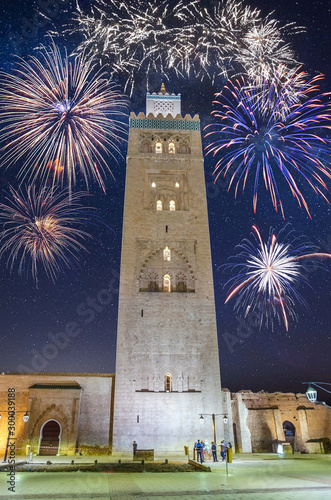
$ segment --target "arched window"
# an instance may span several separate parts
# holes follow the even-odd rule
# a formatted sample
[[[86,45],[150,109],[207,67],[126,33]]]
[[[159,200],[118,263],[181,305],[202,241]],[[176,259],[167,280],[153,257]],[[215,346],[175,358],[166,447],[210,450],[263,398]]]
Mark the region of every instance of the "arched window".
[[[175,201],[173,200],[171,200],[169,204],[169,209],[170,211],[174,211],[176,210],[175,205]]]
[[[187,292],[187,290],[186,277],[181,273],[177,275],[176,280],[176,291],[179,292]]]
[[[165,392],[171,392],[172,390],[172,378],[171,374],[167,373],[164,378],[164,388]]]
[[[157,141],[155,144],[155,153],[159,153],[158,154],[162,153],[162,143],[161,141]]]
[[[168,146],[168,153],[171,154],[175,154],[176,150],[175,151],[175,146],[174,142],[170,142]]]
[[[171,252],[167,245],[163,251],[163,257],[164,261],[171,261]]]
[[[190,150],[188,146],[184,144],[180,146],[179,151],[180,154],[189,154],[190,152]]]
[[[162,201],[161,200],[157,200],[156,207],[157,211],[162,211],[163,207],[162,205]]]
[[[153,273],[149,275],[148,276],[148,291],[151,292],[157,292],[159,291],[158,280],[158,275],[154,273]]]
[[[142,153],[150,153],[150,144],[146,142],[142,144],[142,148],[141,149]]]
[[[163,278],[163,291],[166,292],[171,292],[171,279],[169,274],[165,274]]]

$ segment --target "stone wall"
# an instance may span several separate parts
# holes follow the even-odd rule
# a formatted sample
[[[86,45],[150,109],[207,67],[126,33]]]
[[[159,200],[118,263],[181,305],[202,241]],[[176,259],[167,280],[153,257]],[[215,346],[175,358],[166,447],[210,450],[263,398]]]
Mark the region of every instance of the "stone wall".
[[[16,455],[25,454],[27,445],[31,445],[33,453],[38,454],[43,426],[48,420],[56,420],[61,428],[60,454],[73,455],[77,452],[84,454],[107,454],[112,452],[113,393],[114,375],[82,374],[0,374],[0,455],[5,455],[8,433],[8,389],[15,389],[15,423]],[[287,421],[295,427],[295,433],[293,439],[294,451],[304,453],[331,453],[331,409],[322,404],[310,403],[304,394],[239,391],[232,394],[224,388],[220,404],[222,412],[215,415],[217,442],[224,439],[233,443],[235,452],[242,453],[275,451],[274,443],[286,441],[283,426]],[[141,427],[138,448],[157,448],[165,452],[184,451],[183,444],[189,446],[191,456],[194,441],[199,438],[211,442],[213,438],[212,419],[212,407],[201,405],[201,392],[188,392],[176,379],[176,392],[141,391],[140,395],[139,420]],[[122,438],[132,450],[131,436],[123,433]],[[199,421],[199,413],[205,414],[203,427]],[[22,417],[28,411],[29,421],[25,424]],[[223,413],[227,414],[228,422],[223,424]],[[178,446],[174,446],[174,437],[180,441]],[[157,408],[157,414],[153,416],[153,408]]]
[[[331,452],[330,446],[331,432],[331,409],[322,404],[310,403],[304,394],[282,393],[267,393],[263,391],[256,393],[249,391],[241,391],[231,395],[234,426],[236,430],[235,443],[237,451],[248,452],[270,452],[274,450],[273,443],[285,441],[292,442],[294,452],[308,453]],[[286,436],[284,430],[285,425],[294,427],[294,436]]]
[[[39,454],[43,427],[49,421],[54,420],[59,424],[61,432],[58,453],[64,455],[72,455],[76,452],[84,453],[103,454],[111,452],[112,434],[112,414],[111,409],[114,375],[72,374],[2,374],[0,378],[0,407],[2,411],[0,439],[0,453],[4,455],[6,447],[8,434],[8,389],[15,389],[15,433],[17,454],[25,454],[27,445],[30,445],[34,454]],[[24,423],[22,417],[27,412],[29,416],[28,422]]]

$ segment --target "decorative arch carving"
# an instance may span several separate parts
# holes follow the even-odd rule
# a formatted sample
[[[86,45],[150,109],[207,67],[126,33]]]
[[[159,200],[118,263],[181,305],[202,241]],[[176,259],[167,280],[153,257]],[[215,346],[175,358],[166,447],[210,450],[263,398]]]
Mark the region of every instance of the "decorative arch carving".
[[[179,144],[178,153],[181,154],[189,154],[191,153],[191,149],[189,145],[188,141],[182,141],[180,145]]]
[[[152,150],[151,141],[146,140],[141,143],[141,152],[144,153],[152,153]]]
[[[140,152],[146,154],[160,154],[164,155],[183,154],[191,154],[190,140],[190,136],[186,134],[175,134],[172,132],[160,132],[152,134],[150,133],[145,134],[141,134],[140,139]],[[160,142],[162,146],[161,150],[156,147],[156,142]]]
[[[135,386],[137,392],[200,392],[201,390],[201,377],[197,366],[186,366],[183,370],[179,371],[175,366],[169,365],[160,366],[155,371],[151,366],[147,366],[138,367],[135,377]],[[170,380],[165,378],[170,375]]]
[[[176,274],[176,290],[179,292],[187,292],[187,278],[186,274],[181,271]]]
[[[174,202],[175,210],[180,210],[179,194],[175,187],[174,188],[166,187],[162,187],[154,190],[153,195],[154,200],[153,204],[156,210],[158,209],[157,205],[159,201],[162,201],[162,210],[171,210],[171,202]]]
[[[189,188],[187,178],[187,169],[177,170],[162,169],[157,171],[148,171],[145,178],[144,191],[144,208],[156,211],[158,208],[158,201],[162,206],[162,210],[171,211],[170,202],[174,201],[175,211],[185,210],[189,210]]]
[[[142,264],[139,275],[140,285],[140,291],[145,291],[149,292],[154,291],[164,291],[164,276],[169,274],[171,285],[171,292],[195,292],[195,278],[192,266],[186,256],[178,249],[168,245],[168,247],[171,253],[171,261],[165,261],[163,255],[165,246],[163,246],[151,252]]]
[[[183,390],[186,391],[198,392],[201,391],[201,380],[200,371],[198,366],[186,366],[183,372]]]
[[[150,367],[146,365],[138,368],[136,373],[136,377],[135,381],[136,391],[153,391],[154,389],[153,373]]]
[[[67,415],[62,405],[58,405],[52,404],[45,409],[35,422],[31,430],[30,434],[30,438],[39,438],[42,425],[48,420],[57,420],[60,424],[62,428],[62,440],[68,440],[69,436],[69,427],[70,415]]]

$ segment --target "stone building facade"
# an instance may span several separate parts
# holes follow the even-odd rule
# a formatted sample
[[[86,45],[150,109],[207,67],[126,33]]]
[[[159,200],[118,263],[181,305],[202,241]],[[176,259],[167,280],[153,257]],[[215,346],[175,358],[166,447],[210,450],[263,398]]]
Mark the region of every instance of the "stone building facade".
[[[0,374],[0,460],[5,456],[8,440],[8,390],[15,389],[15,447],[16,455],[26,455],[26,446],[31,446],[31,451],[37,455],[113,454],[114,375],[84,374]],[[234,394],[223,388],[221,398],[222,409],[227,411],[228,420],[221,432],[217,426],[217,443],[224,439],[233,443],[235,453],[278,452],[280,444],[284,445],[285,451],[305,453],[331,453],[331,409],[320,403],[310,403],[304,394],[282,393],[273,393],[242,391]],[[213,438],[211,421],[205,414],[205,423],[194,430],[195,434],[186,438],[185,444],[190,447],[190,456],[192,456],[192,444],[196,438],[207,439],[210,443]],[[159,448],[156,452],[156,456],[166,456],[168,450]],[[149,444],[154,449],[153,435],[151,432]],[[29,420],[24,423],[22,416],[29,415]],[[196,409],[192,408],[192,414],[196,418]],[[216,424],[223,418],[216,416]],[[189,419],[185,425],[190,425]]]
[[[205,183],[199,118],[180,115],[180,96],[167,94],[163,86],[159,94],[147,95],[147,115],[131,113],[127,161],[118,321],[113,447],[115,451],[130,450],[134,439],[141,447],[179,453],[201,432],[199,418],[201,414],[222,413],[219,361]],[[222,434],[223,423],[221,418],[217,424]]]
[[[290,452],[311,453],[331,453],[331,409],[322,403],[311,403],[304,394],[282,393],[267,393],[263,391],[256,393],[249,391],[241,391],[231,395],[231,410],[235,448],[236,452],[251,453],[268,452],[277,451],[277,444],[283,444]]]
[[[0,374],[0,454],[5,452],[8,436],[8,417],[13,407],[15,412],[14,423],[16,443],[16,454],[25,454],[27,445],[31,446],[31,451],[35,454],[54,455],[52,454],[73,455],[77,452],[84,454],[107,454],[111,452],[112,444],[112,409],[114,389],[114,375],[96,374],[38,374],[31,373],[27,374]],[[10,394],[15,394],[15,405],[8,407],[8,398]],[[28,421],[24,423],[23,419],[24,413],[29,416]]]

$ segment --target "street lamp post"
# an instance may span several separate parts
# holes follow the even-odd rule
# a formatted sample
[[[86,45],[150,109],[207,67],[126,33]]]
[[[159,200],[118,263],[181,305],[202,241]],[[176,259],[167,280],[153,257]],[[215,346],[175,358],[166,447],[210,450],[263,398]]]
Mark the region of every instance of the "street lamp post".
[[[223,416],[223,422],[225,425],[228,421],[227,414],[222,413],[220,414],[216,414],[212,413],[214,414],[204,414],[204,415],[213,417],[212,418],[213,434],[213,440],[215,444],[216,442],[216,416]],[[200,423],[203,424],[204,422],[204,417],[201,413],[200,418]]]
[[[213,438],[215,445],[216,443],[216,432],[215,417],[218,416],[223,416],[223,423],[226,424],[227,424],[228,420],[227,414],[223,413],[219,414],[213,414],[215,413],[211,414],[203,414],[209,416],[213,417],[212,418],[213,432]],[[226,474],[228,477],[228,454],[226,451]],[[204,417],[201,413],[200,418],[200,423],[203,424],[204,422]]]

